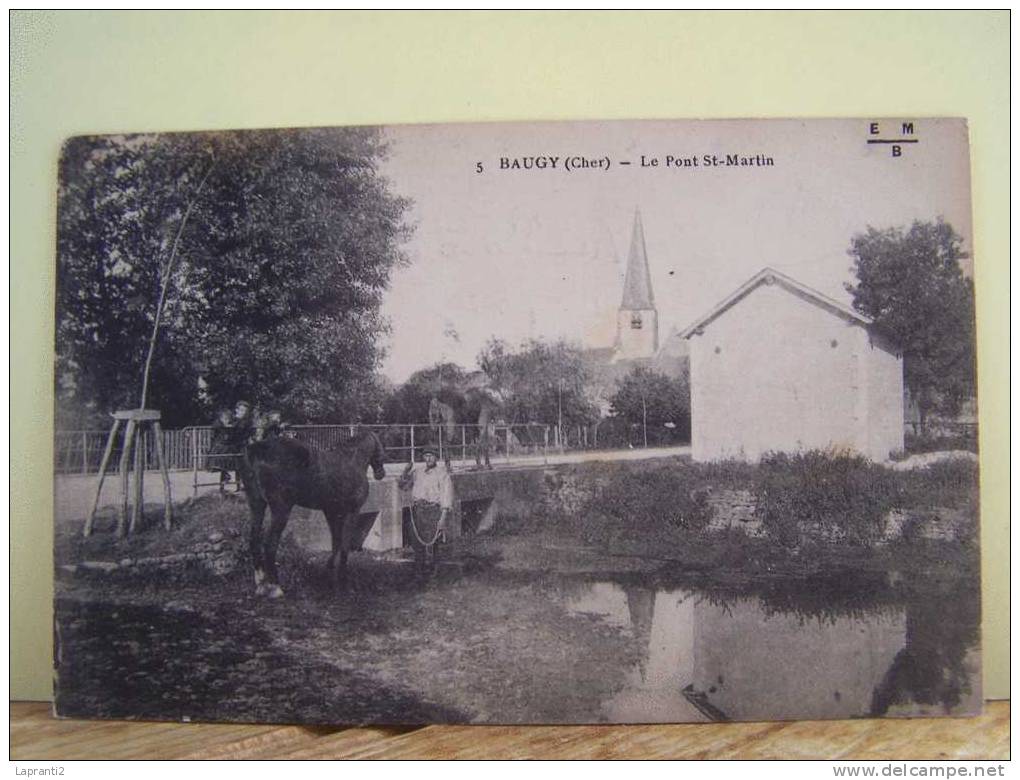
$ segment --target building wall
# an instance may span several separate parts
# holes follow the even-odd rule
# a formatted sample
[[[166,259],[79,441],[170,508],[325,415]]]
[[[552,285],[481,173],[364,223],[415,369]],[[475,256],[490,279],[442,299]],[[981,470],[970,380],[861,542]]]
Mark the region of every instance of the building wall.
[[[857,717],[870,712],[873,694],[892,665],[897,653],[906,646],[906,613],[901,608],[872,613],[866,616],[826,615],[808,619],[793,613],[765,614],[758,600],[740,599],[721,605],[700,601],[695,608],[694,687],[733,720],[837,718]]]
[[[865,329],[776,284],[758,286],[704,328],[702,335],[691,336],[692,453],[695,460],[739,459],[756,460],[766,452],[846,447],[883,460],[889,451],[882,451],[896,435],[902,440],[902,425],[891,422],[897,408],[902,416],[902,391],[895,389],[895,367],[900,361],[882,349],[872,349]],[[893,429],[872,433],[876,426]]]
[[[656,309],[636,310],[630,310],[620,309],[618,313],[617,336],[617,349],[614,359],[652,358],[658,349],[658,324],[657,313]],[[631,328],[631,322],[633,314],[640,314],[642,321],[642,327],[638,329]]]
[[[869,439],[868,456],[875,460],[885,460],[893,453],[902,451],[904,447],[904,394],[903,363],[900,356],[874,339],[868,338],[868,349],[871,370],[869,385]]]

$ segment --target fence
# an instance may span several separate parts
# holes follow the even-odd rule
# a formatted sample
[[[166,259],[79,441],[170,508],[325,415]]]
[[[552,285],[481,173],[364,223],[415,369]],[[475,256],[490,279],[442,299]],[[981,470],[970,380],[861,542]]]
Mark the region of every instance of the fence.
[[[550,452],[578,451],[685,444],[689,443],[689,427],[644,429],[642,425],[607,419],[596,425],[547,425],[538,423],[490,426],[489,454],[493,461],[543,456]],[[381,438],[389,464],[421,460],[423,448],[431,448],[453,460],[474,460],[480,432],[478,425],[455,425],[450,436],[448,427],[436,428],[427,424],[345,424],[341,425],[295,425],[288,428],[288,434],[321,449],[333,449],[363,430],[372,430]],[[91,475],[98,471],[108,435],[106,431],[59,431],[55,438],[55,473]],[[163,431],[163,447],[168,469],[197,471],[216,467],[208,455],[212,442],[212,427],[199,426]],[[159,468],[152,432],[142,435],[141,447],[146,470]],[[117,437],[110,462],[116,467],[121,453],[122,437]]]
[[[89,474],[98,472],[109,431],[58,431],[55,436],[54,467],[56,474]],[[194,461],[195,432],[203,429],[188,428],[180,430],[163,430],[164,454],[167,458],[167,466],[171,469],[189,469]],[[146,469],[157,469],[158,465],[153,434],[147,431],[139,434]],[[110,463],[116,465],[121,455],[124,437],[119,436],[114,445]],[[208,449],[208,434],[205,445]]]
[[[450,437],[447,428],[438,429],[426,424],[402,424],[384,425],[348,424],[344,425],[302,425],[289,427],[287,433],[320,449],[333,449],[363,430],[371,430],[379,436],[385,450],[387,463],[421,461],[423,448],[431,448],[453,460],[475,459],[480,429],[475,425],[456,425]],[[490,427],[489,453],[492,460],[544,455],[558,440],[553,426],[535,424],[522,425],[498,425]],[[92,475],[98,471],[108,435],[105,431],[59,431],[55,438],[55,473]],[[212,428],[203,426],[163,431],[163,446],[168,470],[202,470],[216,466],[208,455],[212,442]],[[146,470],[159,468],[153,434],[145,433],[140,442]],[[111,457],[111,465],[119,462],[123,437],[117,437]],[[565,433],[561,438],[565,443],[568,437]]]
[[[905,433],[904,448],[907,453],[912,454],[948,449],[978,451],[978,431],[976,423],[930,419],[923,429],[918,421],[907,421],[904,426]]]

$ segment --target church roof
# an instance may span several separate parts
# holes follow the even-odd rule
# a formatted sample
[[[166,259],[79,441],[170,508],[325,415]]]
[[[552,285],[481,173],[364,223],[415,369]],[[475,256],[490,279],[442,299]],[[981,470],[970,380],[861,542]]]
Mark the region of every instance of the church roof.
[[[641,217],[639,211],[635,211],[635,215],[624,286],[622,302],[620,308],[626,310],[647,310],[655,308],[654,299],[647,258]]]
[[[872,320],[860,314],[849,307],[769,267],[765,267],[730,295],[717,304],[713,309],[680,332],[679,337],[687,340],[694,335],[700,335],[702,329],[762,284],[775,284],[793,294],[852,322],[867,326],[872,324]]]

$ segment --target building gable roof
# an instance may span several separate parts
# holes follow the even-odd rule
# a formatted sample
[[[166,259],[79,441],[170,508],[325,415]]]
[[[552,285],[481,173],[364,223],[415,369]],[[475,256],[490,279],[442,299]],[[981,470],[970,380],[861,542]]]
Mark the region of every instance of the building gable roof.
[[[655,307],[640,212],[635,210],[635,214],[627,266],[622,300],[620,308],[624,310],[649,310]]]
[[[735,291],[724,299],[706,314],[690,325],[679,334],[681,338],[688,339],[695,335],[699,335],[704,328],[721,315],[752,292],[756,288],[764,284],[775,284],[791,293],[851,322],[870,327],[872,320],[849,307],[769,267],[765,267]]]

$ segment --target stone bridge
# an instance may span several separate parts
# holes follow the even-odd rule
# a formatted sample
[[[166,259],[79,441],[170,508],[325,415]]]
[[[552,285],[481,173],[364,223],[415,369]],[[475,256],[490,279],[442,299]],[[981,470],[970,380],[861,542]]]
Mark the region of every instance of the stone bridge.
[[[543,489],[543,480],[550,467],[540,465],[479,472],[453,471],[455,498],[449,532],[452,537],[488,530],[500,514],[521,515],[532,510]],[[404,522],[410,503],[410,493],[400,490],[396,477],[388,476],[383,481],[370,481],[370,494],[362,510],[358,540],[361,549],[379,552],[399,548],[411,543],[406,536]],[[321,512],[295,507],[288,530],[294,540],[305,549],[327,551],[331,548],[330,534]]]

